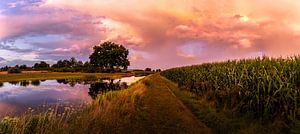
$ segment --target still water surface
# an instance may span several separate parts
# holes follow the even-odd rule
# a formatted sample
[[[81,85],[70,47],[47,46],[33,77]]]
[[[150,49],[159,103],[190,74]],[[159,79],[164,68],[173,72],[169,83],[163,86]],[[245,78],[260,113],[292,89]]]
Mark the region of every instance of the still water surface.
[[[110,90],[115,90],[127,88],[131,84],[138,80],[142,79],[144,77],[125,77],[120,79],[110,80],[105,80],[91,84],[87,84],[83,82],[68,82],[65,80],[57,80],[35,81],[7,82],[0,83],[0,117],[11,115],[20,115],[29,110],[37,112],[43,112],[51,107],[69,107],[78,108],[83,107],[87,104],[91,102],[99,93],[104,93]]]

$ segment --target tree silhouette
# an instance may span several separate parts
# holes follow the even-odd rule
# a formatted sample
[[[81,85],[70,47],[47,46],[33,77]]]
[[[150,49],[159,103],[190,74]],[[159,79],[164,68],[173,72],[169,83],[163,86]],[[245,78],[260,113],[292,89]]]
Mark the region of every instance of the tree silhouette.
[[[90,64],[94,65],[93,66],[98,68],[104,71],[108,71],[113,72],[116,70],[114,69],[120,69],[121,66],[123,69],[127,69],[127,68],[130,64],[128,57],[129,52],[124,46],[110,42],[105,42],[101,44],[99,45],[101,46],[94,46],[94,51],[90,56]]]
[[[39,63],[35,63],[33,67],[35,69],[49,69],[50,65],[45,62],[46,61],[42,61]]]

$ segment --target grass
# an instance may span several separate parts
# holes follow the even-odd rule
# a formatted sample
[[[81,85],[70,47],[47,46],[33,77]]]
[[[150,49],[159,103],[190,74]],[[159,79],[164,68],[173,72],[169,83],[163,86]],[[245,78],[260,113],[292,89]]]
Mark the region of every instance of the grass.
[[[271,124],[266,124],[262,125],[258,120],[250,120],[246,118],[237,117],[232,114],[233,113],[221,111],[223,112],[215,111],[217,110],[212,107],[210,107],[210,102],[206,101],[202,98],[198,96],[194,93],[189,92],[184,90],[180,90],[174,82],[168,81],[170,88],[174,93],[193,113],[198,119],[205,123],[208,127],[212,128],[213,132],[213,133],[220,134],[247,134],[278,133],[282,133],[279,128],[282,127],[277,128],[273,126],[273,128]]]
[[[142,129],[146,130],[146,132],[151,133],[196,133],[200,134],[203,133],[208,134],[210,133],[210,129],[206,127],[203,123],[199,122],[193,114],[182,103],[173,93],[170,89],[169,86],[170,83],[166,80],[162,78],[159,74],[154,74],[143,81],[144,86],[145,85],[146,89],[144,97],[141,99],[140,104],[139,112],[138,112],[141,124],[144,124]]]
[[[177,83],[171,89],[197,117],[199,119],[212,128],[214,133],[227,133],[231,134],[238,133],[254,134],[279,133],[300,133],[299,110],[299,78],[300,57],[296,57],[289,59],[271,59],[264,57],[263,59],[259,59],[235,61],[231,61],[220,63],[205,64],[171,69],[161,73],[167,78]],[[178,84],[179,88],[175,88]]]
[[[11,74],[0,74],[0,82],[9,82],[13,81],[32,80],[41,80],[60,79],[81,79],[88,76],[94,75],[99,78],[118,78],[123,77],[132,76],[135,74],[128,72],[130,73],[67,73],[49,72],[43,72],[39,73],[29,73]]]
[[[57,114],[55,110],[37,115],[24,115],[20,117],[7,117],[0,122],[0,133],[18,133],[22,134],[27,133],[45,133],[43,134],[52,133],[75,133],[73,134],[89,133],[151,133],[210,133],[210,129],[196,119],[193,115],[169,89],[168,81],[164,79],[157,74],[146,77],[128,88],[130,89],[116,91],[112,91],[106,94],[99,95],[97,99],[90,105],[84,109],[80,110],[75,113],[67,112],[63,114]]]
[[[283,130],[290,130],[300,118],[300,93],[300,56],[284,59],[280,58],[276,59],[266,57],[253,59],[247,59],[235,61],[230,61],[218,63],[212,63],[170,69],[160,73],[167,78],[177,83],[180,88],[191,93],[205,103],[214,111],[225,114],[230,113],[235,117],[251,119],[262,124],[269,124],[274,125]]]
[[[156,73],[152,71],[134,71],[136,70],[132,71],[132,74],[133,72],[135,76],[145,76]]]

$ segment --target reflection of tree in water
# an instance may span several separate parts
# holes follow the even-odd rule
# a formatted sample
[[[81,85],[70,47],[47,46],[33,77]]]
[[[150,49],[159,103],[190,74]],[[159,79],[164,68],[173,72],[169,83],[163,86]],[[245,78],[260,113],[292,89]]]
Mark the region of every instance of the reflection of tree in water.
[[[20,84],[20,86],[26,87],[31,84],[31,85],[35,86],[39,86],[41,82],[40,80],[34,80],[30,81],[25,80],[21,81],[15,81],[7,82],[12,85],[16,85]]]
[[[84,83],[83,81],[77,81],[77,84],[81,84],[80,85]]]
[[[56,79],[57,83],[61,84],[62,83],[64,79],[57,79],[57,81]]]
[[[72,88],[73,87],[76,85],[76,82],[72,81],[73,82],[69,82],[69,84]]]
[[[108,89],[108,84],[103,82],[96,82],[98,83],[91,84],[89,90],[88,94],[93,98],[91,99],[95,99],[100,92],[106,92],[107,87]]]
[[[24,86],[25,87],[29,85],[31,83],[29,81],[23,80],[25,81],[20,81],[20,86]]]
[[[57,79],[56,81],[60,84],[68,84],[72,87],[73,87],[79,82],[73,81],[69,81],[66,79]]]
[[[40,84],[40,80],[32,80],[31,83],[31,85],[35,86],[39,86]]]
[[[65,79],[57,79],[56,81],[61,84],[61,83],[66,84],[68,84],[68,81]]]
[[[121,83],[121,81],[119,81],[116,83],[114,83],[114,80],[109,80],[109,82],[98,82],[91,84],[89,90],[88,94],[93,98],[91,99],[96,99],[96,98],[98,94],[102,94],[107,92],[110,91],[123,89],[128,87],[126,83]]]
[[[13,81],[9,82],[11,85],[16,85],[20,82],[18,81]]]

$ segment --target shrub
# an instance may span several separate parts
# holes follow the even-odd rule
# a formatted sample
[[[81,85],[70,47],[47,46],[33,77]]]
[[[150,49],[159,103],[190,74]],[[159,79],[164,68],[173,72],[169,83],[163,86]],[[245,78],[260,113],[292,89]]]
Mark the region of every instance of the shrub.
[[[8,68],[8,73],[12,74],[13,73],[21,73],[21,70],[17,68],[10,68],[9,70]]]

